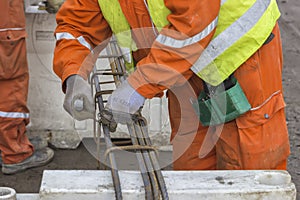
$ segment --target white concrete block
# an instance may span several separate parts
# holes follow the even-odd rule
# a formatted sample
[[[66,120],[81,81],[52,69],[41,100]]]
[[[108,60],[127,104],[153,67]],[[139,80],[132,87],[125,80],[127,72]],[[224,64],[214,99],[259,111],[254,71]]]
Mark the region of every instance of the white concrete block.
[[[28,107],[29,107],[31,121],[28,128],[34,130],[74,130],[74,120],[63,110],[63,102],[64,96],[61,87],[61,81],[54,73],[52,68],[53,64],[53,55],[55,44],[54,30],[56,25],[55,18],[55,14],[26,14],[26,30],[28,34],[27,41],[27,53],[30,77],[29,82]]]
[[[296,200],[296,191],[295,186],[291,181],[290,175],[285,171],[267,171],[249,170],[239,171],[162,171],[167,187],[170,200],[193,200],[197,199],[204,200],[231,200],[235,199],[242,200]],[[40,200],[72,200],[91,199],[104,200],[115,199],[113,185],[110,171],[49,171],[45,170],[43,176],[40,192]],[[124,200],[139,200],[144,199],[144,190],[141,175],[136,171],[119,171],[123,197]]]
[[[40,200],[39,195],[40,194],[30,193],[25,193],[27,194],[23,193],[25,194],[17,194],[16,197],[17,195],[17,200]]]

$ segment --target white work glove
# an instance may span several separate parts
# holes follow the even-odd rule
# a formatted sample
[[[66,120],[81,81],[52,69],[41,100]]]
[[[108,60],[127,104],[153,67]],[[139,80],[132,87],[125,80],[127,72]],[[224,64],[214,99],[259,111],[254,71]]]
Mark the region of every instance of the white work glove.
[[[108,99],[107,103],[105,107],[105,112],[101,112],[102,119],[102,123],[103,123],[109,126],[111,131],[113,132],[114,125],[116,125],[116,123],[120,123],[124,124],[131,120],[131,115],[137,112],[143,105],[145,101],[145,98],[141,95],[129,84],[127,80],[125,80],[111,95]]]
[[[73,117],[77,120],[93,119],[94,117],[95,109],[94,100],[92,96],[91,89],[90,85],[80,76],[78,75],[73,75],[69,77],[68,77],[66,81],[66,93],[63,106],[66,111]]]
[[[129,84],[127,80],[125,80],[111,95],[108,99],[106,107],[107,108],[117,112],[133,114],[140,109],[143,105],[145,101],[145,98],[141,95]]]

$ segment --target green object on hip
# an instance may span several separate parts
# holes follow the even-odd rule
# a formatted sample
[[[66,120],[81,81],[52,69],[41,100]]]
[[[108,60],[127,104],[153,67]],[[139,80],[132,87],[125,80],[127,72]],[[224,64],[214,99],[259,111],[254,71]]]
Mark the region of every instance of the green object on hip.
[[[232,86],[226,90],[226,84],[221,84],[208,92],[206,91],[202,91],[199,96],[197,101],[193,102],[193,106],[203,126],[212,126],[222,124],[233,120],[250,110],[251,106],[248,101],[240,85],[235,77],[231,76],[230,79]]]

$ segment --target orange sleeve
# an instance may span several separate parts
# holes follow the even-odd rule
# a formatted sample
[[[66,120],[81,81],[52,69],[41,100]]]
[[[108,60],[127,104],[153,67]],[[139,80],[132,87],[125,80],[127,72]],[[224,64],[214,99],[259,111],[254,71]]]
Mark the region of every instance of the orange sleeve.
[[[191,77],[193,73],[190,69],[193,64],[199,57],[203,49],[208,45],[212,38],[215,31],[215,27],[207,36],[197,42],[183,47],[177,48],[166,46],[156,41],[152,44],[149,55],[137,63],[137,70],[129,76],[128,81],[142,95],[147,98],[151,98],[156,96],[162,92],[162,91],[184,83]],[[165,0],[165,6],[172,12],[168,16],[169,25],[163,28],[159,34],[173,38],[177,40],[183,40],[195,36],[204,30],[212,21],[216,19],[219,13],[220,5],[220,0],[215,0],[191,1]]]
[[[60,33],[66,33],[70,34],[75,38],[71,39],[61,39],[57,40],[54,52],[53,68],[55,73],[61,78],[63,83],[68,76],[75,74],[79,74],[86,79],[93,66],[92,62],[88,62],[93,55],[97,55],[97,53],[91,55],[91,50],[97,47],[97,52],[101,50],[105,47],[105,40],[111,36],[112,32],[102,14],[97,0],[66,0],[63,4],[56,16],[57,28],[56,26],[55,34]],[[87,48],[76,38],[83,37],[86,42],[90,45],[91,49]]]

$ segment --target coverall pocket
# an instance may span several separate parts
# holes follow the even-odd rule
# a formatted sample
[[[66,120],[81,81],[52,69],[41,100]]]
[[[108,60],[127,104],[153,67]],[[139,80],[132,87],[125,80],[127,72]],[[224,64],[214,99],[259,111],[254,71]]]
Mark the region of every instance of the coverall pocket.
[[[276,91],[259,106],[252,109],[240,118],[236,119],[236,122],[238,129],[239,138],[241,154],[241,161],[244,169],[274,169],[287,158],[290,152],[289,147],[289,142],[285,117],[284,112],[285,103],[281,91]]]
[[[251,106],[255,106],[259,105],[264,101],[264,97],[263,94],[265,94],[263,84],[261,80],[262,79],[261,68],[261,63],[259,57],[259,51],[254,54],[236,70],[234,74],[237,79],[247,98]]]
[[[8,79],[13,78],[19,75],[18,72],[21,69],[27,69],[26,45],[25,42],[26,32],[24,31],[5,31],[7,32],[0,33],[0,55],[1,53],[0,60],[0,79]]]

